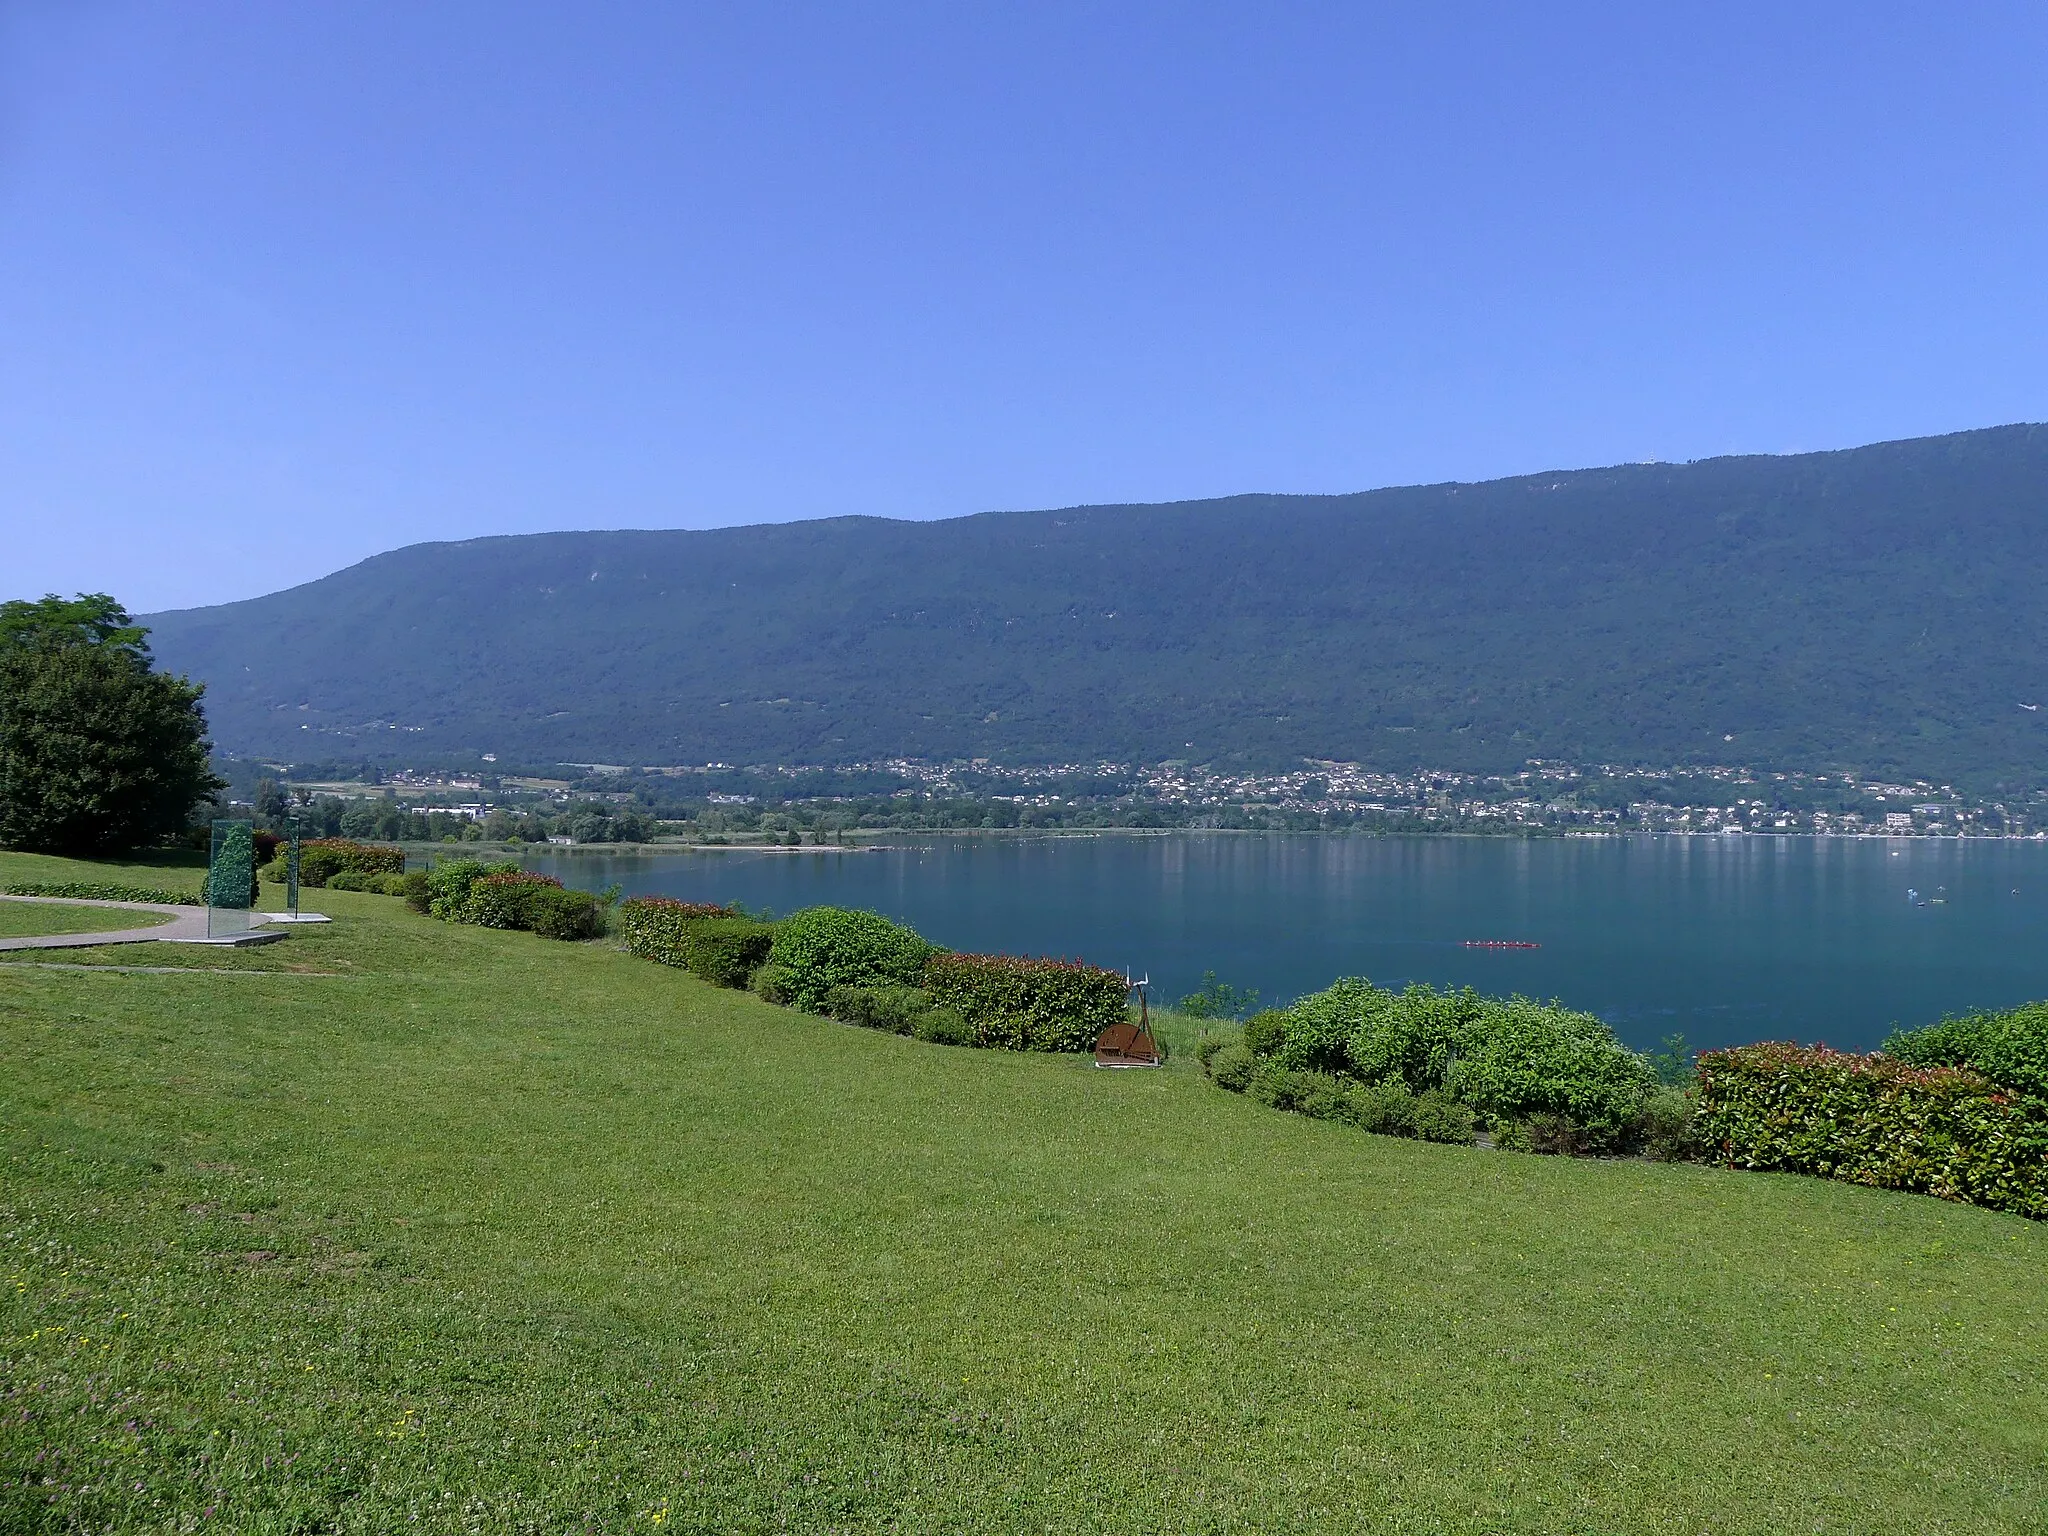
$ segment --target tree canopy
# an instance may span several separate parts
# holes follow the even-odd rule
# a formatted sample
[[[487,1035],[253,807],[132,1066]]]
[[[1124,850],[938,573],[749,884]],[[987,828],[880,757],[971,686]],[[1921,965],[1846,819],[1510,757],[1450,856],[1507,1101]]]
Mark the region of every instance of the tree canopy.
[[[0,604],[0,648],[54,650],[77,646],[97,646],[125,652],[146,664],[150,658],[146,629],[135,622],[124,606],[108,594],[79,594],[68,600],[54,593],[37,600],[12,600]]]
[[[183,829],[193,809],[222,785],[210,768],[202,685],[152,669],[145,629],[105,593],[0,603],[0,845],[74,855],[106,854],[158,843]]]

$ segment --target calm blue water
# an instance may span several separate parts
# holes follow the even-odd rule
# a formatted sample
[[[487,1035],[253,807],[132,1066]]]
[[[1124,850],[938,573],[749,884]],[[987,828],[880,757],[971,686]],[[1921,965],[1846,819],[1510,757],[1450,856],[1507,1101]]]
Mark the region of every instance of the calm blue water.
[[[1639,1048],[1677,1030],[1696,1046],[1786,1038],[1868,1049],[1896,1022],[1923,1024],[1954,1010],[2048,997],[2048,843],[1741,837],[1655,837],[1547,840],[1395,839],[1198,834],[1044,839],[940,838],[855,853],[735,850],[613,856],[590,852],[531,854],[529,862],[581,887],[744,903],[782,913],[819,902],[873,908],[952,948],[1078,957],[1154,979],[1157,999],[1191,991],[1206,969],[1279,1002],[1352,974],[1395,985],[1415,980],[1556,998],[1599,1014]],[[1538,951],[1468,951],[1467,938],[1537,941]]]

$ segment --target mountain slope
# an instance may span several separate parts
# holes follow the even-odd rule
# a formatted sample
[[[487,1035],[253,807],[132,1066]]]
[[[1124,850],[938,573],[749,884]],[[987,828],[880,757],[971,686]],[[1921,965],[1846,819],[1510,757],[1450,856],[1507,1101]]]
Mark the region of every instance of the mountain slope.
[[[930,523],[845,519],[706,531],[566,533],[411,546],[281,594],[149,618],[163,662],[207,681],[215,734],[225,748],[298,758],[487,751],[526,758],[644,762],[852,761],[894,754],[1042,761],[1102,757],[1274,760],[1310,756],[1472,769],[1529,759],[1734,761],[2034,783],[2048,733],[2048,652],[2048,426],[2015,426],[1822,454],[1631,466],[1337,496],[1241,496],[1211,501],[983,515]]]

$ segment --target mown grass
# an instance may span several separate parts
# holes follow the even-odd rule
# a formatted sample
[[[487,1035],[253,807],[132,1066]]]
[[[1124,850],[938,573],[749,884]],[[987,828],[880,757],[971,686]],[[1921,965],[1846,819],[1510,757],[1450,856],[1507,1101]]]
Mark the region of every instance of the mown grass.
[[[2048,1342],[2039,1315],[2048,1232],[2008,1216],[1814,1181],[1635,1163],[1568,1162],[1394,1141],[1274,1113],[1206,1086],[1184,1056],[1167,1072],[1097,1073],[1083,1061],[946,1049],[791,1014],[596,946],[434,924],[388,898],[324,892],[336,923],[239,956],[241,975],[0,970],[0,1380],[0,1529],[28,1531],[776,1531],[2018,1532],[2048,1530]],[[47,863],[6,856],[0,878],[56,878]],[[117,963],[158,963],[158,945],[107,952]]]

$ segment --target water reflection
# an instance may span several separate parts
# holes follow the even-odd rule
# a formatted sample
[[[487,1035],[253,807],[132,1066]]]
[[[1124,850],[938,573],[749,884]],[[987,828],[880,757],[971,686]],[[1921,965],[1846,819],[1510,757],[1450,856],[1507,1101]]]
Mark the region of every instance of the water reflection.
[[[1348,973],[1395,985],[1412,979],[1559,998],[1599,1013],[1639,1047],[1677,1029],[1698,1045],[1787,1037],[1861,1048],[1876,1044],[1893,1021],[1924,1022],[1965,1006],[2001,1006],[2048,994],[2048,845],[1981,841],[1729,837],[1577,839],[1352,839],[1266,835],[1047,838],[938,838],[861,852],[728,850],[629,855],[553,850],[529,860],[578,886],[747,903],[781,912],[820,902],[873,907],[952,947],[1073,956],[1154,975],[1163,997],[1191,989],[1207,968],[1274,1001],[1301,994]],[[1469,950],[1477,938],[1533,941],[1536,950]],[[1918,907],[1906,895],[1943,888],[1945,903]]]

